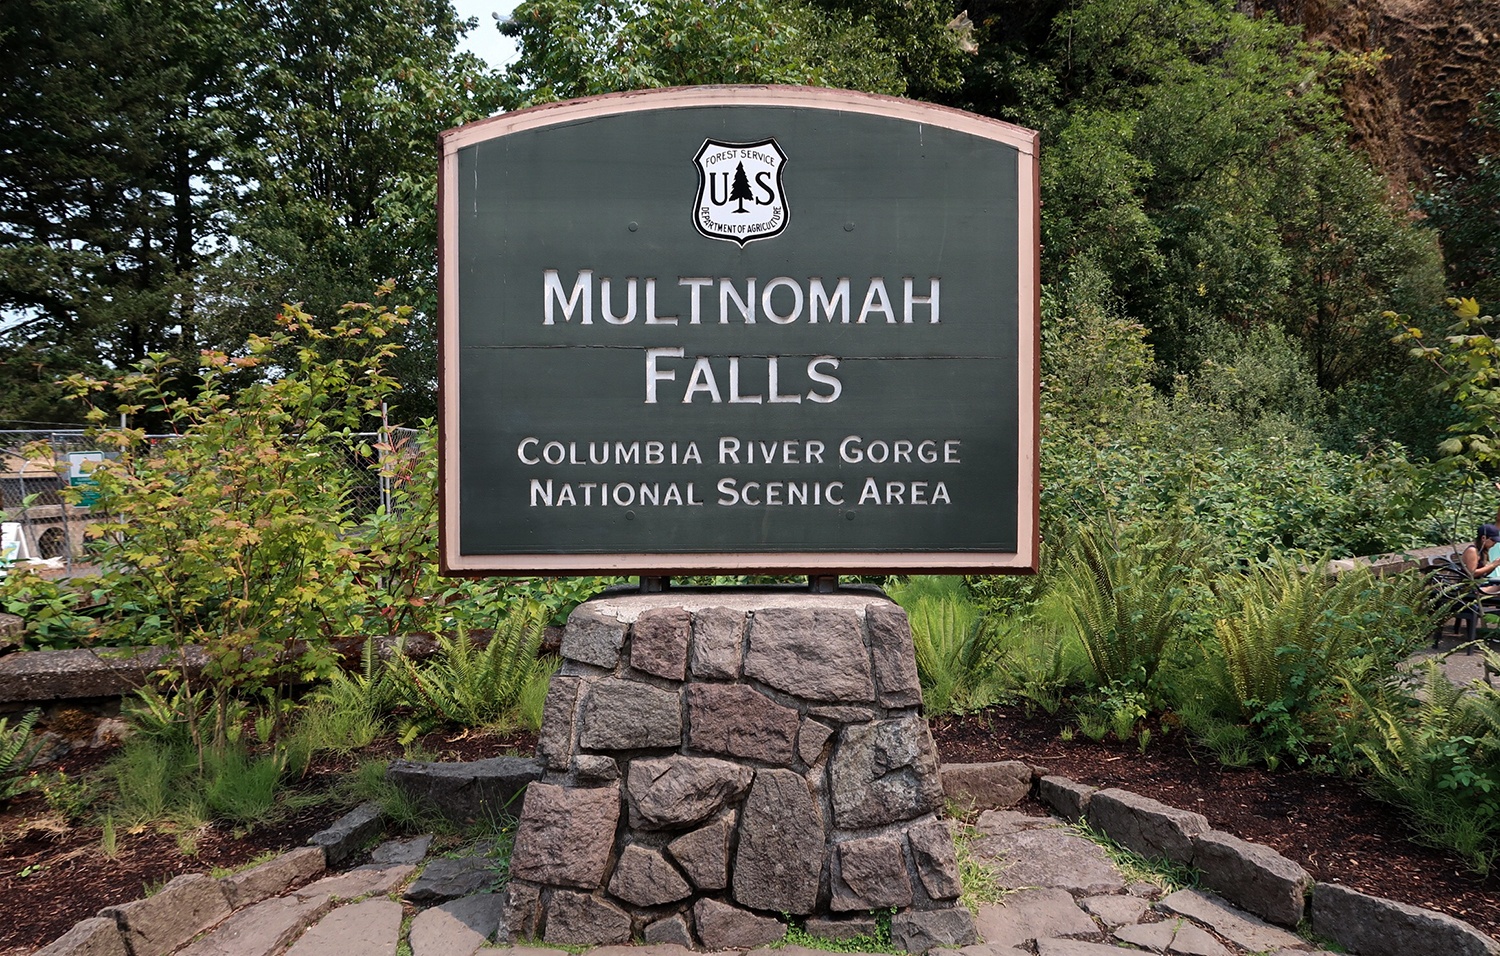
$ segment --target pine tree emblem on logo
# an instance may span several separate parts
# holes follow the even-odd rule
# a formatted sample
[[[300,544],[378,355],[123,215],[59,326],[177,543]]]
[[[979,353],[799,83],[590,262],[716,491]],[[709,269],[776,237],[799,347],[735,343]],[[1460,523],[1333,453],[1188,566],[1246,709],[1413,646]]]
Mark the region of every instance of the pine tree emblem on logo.
[[[789,217],[781,175],[787,158],[774,138],[752,143],[725,143],[708,139],[693,158],[698,175],[698,188],[695,200],[694,225],[704,237],[737,242],[742,247],[750,241],[772,238],[784,231]]]

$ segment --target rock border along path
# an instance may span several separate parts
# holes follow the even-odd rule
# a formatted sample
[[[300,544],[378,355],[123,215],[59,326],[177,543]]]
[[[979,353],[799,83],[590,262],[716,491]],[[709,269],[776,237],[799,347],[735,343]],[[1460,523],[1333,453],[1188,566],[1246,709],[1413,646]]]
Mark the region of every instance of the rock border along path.
[[[1008,891],[1001,903],[981,904],[976,921],[983,943],[957,950],[933,949],[938,956],[1110,956],[1126,943],[1153,952],[1186,956],[1332,956],[1290,929],[1310,921],[1312,933],[1360,956],[1500,956],[1500,943],[1449,916],[1313,881],[1301,868],[1272,851],[1213,830],[1202,817],[1123,790],[1091,788],[1011,762],[943,767],[944,788],[950,801],[982,811],[971,833],[970,854],[993,869],[998,885]],[[329,875],[326,859],[354,857],[368,841],[370,807],[361,807],[299,849],[220,881],[201,874],[177,877],[151,898],[109,908],[82,922],[35,956],[351,956],[393,952],[406,942],[414,956],[472,956],[491,940],[511,941],[495,885],[501,874],[483,846],[459,858],[429,854],[430,838],[389,840],[376,848],[369,864]],[[1141,855],[1163,857],[1198,868],[1209,891],[1181,890],[1162,897],[1154,884],[1128,882],[1097,845],[1066,824],[1080,820]],[[593,956],[686,956],[683,939],[658,938],[643,946],[595,948]],[[871,929],[871,920],[808,920],[809,933],[830,937]],[[1031,792],[1054,810],[1056,817],[1031,817],[1008,809]],[[562,956],[565,950],[519,945],[507,949],[514,956]],[[789,946],[776,951],[785,956],[808,956],[809,951]]]

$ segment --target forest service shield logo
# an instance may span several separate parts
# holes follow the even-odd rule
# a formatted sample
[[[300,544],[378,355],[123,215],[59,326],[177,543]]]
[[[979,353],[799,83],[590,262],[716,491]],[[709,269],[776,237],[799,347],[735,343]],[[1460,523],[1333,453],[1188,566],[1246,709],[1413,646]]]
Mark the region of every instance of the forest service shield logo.
[[[751,241],[772,238],[784,230],[788,220],[788,209],[784,191],[782,172],[787,158],[774,138],[752,143],[726,143],[708,139],[693,158],[699,179],[694,209],[694,225],[701,234],[709,238],[733,241],[742,246]]]

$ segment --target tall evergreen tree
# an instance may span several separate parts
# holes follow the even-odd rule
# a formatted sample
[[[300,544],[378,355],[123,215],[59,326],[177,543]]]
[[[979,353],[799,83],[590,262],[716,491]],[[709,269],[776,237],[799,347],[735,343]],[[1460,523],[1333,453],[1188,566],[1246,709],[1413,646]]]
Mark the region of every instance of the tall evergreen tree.
[[[285,301],[296,301],[313,314],[328,315],[346,302],[366,300],[380,281],[395,280],[397,301],[417,308],[393,367],[405,387],[398,401],[406,419],[434,414],[436,277],[436,141],[440,130],[489,115],[498,107],[499,84],[478,59],[457,49],[470,24],[458,21],[448,0],[244,0],[254,52],[239,96],[228,166],[244,186],[227,215],[238,245],[219,281],[226,307],[215,316],[220,339],[233,342]]]
[[[325,316],[347,301],[367,299],[378,282],[394,278],[420,318],[400,360],[410,417],[431,413],[434,374],[436,135],[444,128],[486,115],[496,107],[498,84],[476,59],[456,49],[465,28],[446,0],[383,0],[373,3],[254,0],[9,0],[0,9],[0,312],[6,320],[0,351],[0,417],[73,417],[64,406],[49,412],[5,398],[46,389],[60,372],[132,364],[150,353],[176,353],[191,361],[202,347],[228,347],[267,325],[281,302],[297,301]]]
[[[226,12],[207,0],[164,0],[150,4],[120,0],[14,0],[0,7],[0,312],[5,313],[4,361],[60,369],[128,365],[151,353],[197,349],[197,289],[200,267],[222,240],[210,197],[217,187],[223,125],[220,110],[225,89],[234,84],[234,32]]]

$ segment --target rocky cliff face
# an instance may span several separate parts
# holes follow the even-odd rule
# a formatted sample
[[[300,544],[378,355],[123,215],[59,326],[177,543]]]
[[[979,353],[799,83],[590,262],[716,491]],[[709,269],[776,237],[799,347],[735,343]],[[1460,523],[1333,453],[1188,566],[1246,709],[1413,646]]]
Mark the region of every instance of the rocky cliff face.
[[[1256,16],[1270,11],[1284,22],[1302,25],[1309,40],[1349,54],[1383,51],[1387,56],[1373,72],[1355,74],[1342,90],[1355,141],[1394,182],[1422,184],[1437,170],[1466,171],[1479,151],[1500,152],[1500,134],[1479,132],[1469,121],[1487,92],[1500,88],[1500,0],[1241,0],[1240,7]]]

